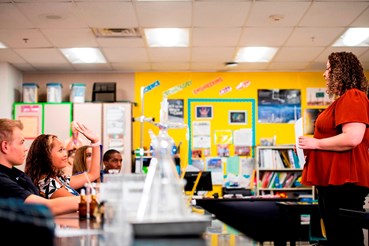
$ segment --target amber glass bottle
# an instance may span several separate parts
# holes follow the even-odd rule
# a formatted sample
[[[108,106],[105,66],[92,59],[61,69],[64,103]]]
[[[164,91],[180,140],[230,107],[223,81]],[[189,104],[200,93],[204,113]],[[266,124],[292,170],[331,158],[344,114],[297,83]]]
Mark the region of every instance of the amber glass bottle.
[[[99,208],[98,207],[98,204],[96,196],[96,192],[94,188],[93,190],[92,188],[91,199],[89,206],[89,215],[91,219],[96,219],[95,214],[95,209]]]
[[[87,202],[86,198],[85,189],[81,189],[80,197],[79,208],[79,218],[82,219],[87,219]]]

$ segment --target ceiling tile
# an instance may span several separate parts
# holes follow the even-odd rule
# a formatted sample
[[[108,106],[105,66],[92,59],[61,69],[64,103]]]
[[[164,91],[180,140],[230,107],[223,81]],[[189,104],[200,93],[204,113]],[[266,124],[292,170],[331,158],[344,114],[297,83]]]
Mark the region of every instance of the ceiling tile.
[[[273,62],[307,62],[317,57],[324,49],[323,47],[284,47],[279,50],[276,55],[273,59]]]
[[[46,36],[48,40],[50,40],[54,47],[64,48],[81,47],[97,47],[97,43],[94,35],[90,29],[54,29],[49,28],[51,29],[41,29],[41,32]]]
[[[12,50],[10,49],[0,49],[0,62],[15,63],[23,63],[26,61],[22,58]]]
[[[96,42],[97,42],[99,46],[106,47],[111,47],[109,48],[116,47],[123,47],[121,48],[128,47],[134,47],[141,48],[145,47],[145,42],[143,38],[96,38]]]
[[[275,28],[263,27],[258,28],[254,27],[248,27],[250,28],[245,28],[240,41],[240,45],[243,46],[272,46],[276,47],[281,46],[284,44],[291,33],[293,29],[294,28],[286,27],[279,27]]]
[[[30,28],[34,27],[30,21],[11,3],[1,3],[0,6],[0,28],[7,28],[11,29],[16,28]]]
[[[33,64],[45,64],[49,63],[50,65],[53,64],[69,64],[66,59],[58,49],[48,48],[44,48],[46,49],[15,49],[15,52],[24,59],[28,62],[32,63]],[[54,57],[51,60],[50,57]]]
[[[144,27],[160,27],[164,28],[179,27],[190,27],[192,19],[191,13],[192,5],[190,2],[136,2],[137,11],[137,15],[140,21],[140,25]]]
[[[111,62],[113,63],[126,62],[149,62],[148,57],[146,49],[142,48],[104,48],[103,51],[104,56]]]
[[[245,23],[246,18],[246,14],[249,10],[251,6],[251,2],[238,2],[220,1],[218,2],[194,2],[193,19],[193,27],[225,27],[227,26],[240,27]]]
[[[287,46],[325,46],[333,44],[336,40],[337,36],[339,36],[346,30],[343,28],[328,28],[316,27],[312,28],[308,27],[299,27],[294,30],[288,40],[285,44]]]
[[[52,47],[52,45],[44,36],[38,29],[0,29],[0,41],[4,43],[8,48],[41,48]]]
[[[255,2],[246,24],[249,27],[258,27],[262,26],[271,27],[291,27],[295,26],[309,7],[310,3],[306,2],[284,2],[280,1],[266,2],[257,1]],[[272,15],[275,18],[271,18]]]
[[[319,26],[323,25],[329,27],[340,27],[348,25],[353,22],[358,15],[366,8],[369,6],[369,2],[356,2],[352,1],[348,4],[347,2],[313,2],[312,5],[307,13],[301,21],[299,26]]]
[[[150,48],[149,47],[148,52],[150,59],[153,63],[162,62],[189,62],[190,60],[190,49],[188,48]]]
[[[201,48],[194,47],[192,50],[191,60],[194,60],[200,62],[224,62],[233,61],[236,49],[232,48],[225,47],[211,48],[213,47],[207,48]]]
[[[108,1],[104,2],[78,2],[76,3],[82,14],[90,27],[105,28],[128,28],[137,27],[138,23],[132,3],[128,2],[119,2]]]
[[[16,5],[24,14],[36,27],[41,28],[68,28],[75,28],[88,27],[84,21],[75,5],[71,2],[34,2],[30,3],[17,3]]]
[[[195,47],[198,46],[205,46],[209,47],[220,46],[236,46],[240,38],[242,29],[240,28],[194,28],[192,32],[192,40],[191,45]]]

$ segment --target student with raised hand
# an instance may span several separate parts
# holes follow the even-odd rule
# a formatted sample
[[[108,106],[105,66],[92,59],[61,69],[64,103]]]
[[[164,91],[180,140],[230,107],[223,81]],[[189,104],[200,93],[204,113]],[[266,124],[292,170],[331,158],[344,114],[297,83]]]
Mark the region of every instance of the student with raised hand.
[[[50,200],[40,196],[38,189],[27,175],[16,167],[22,165],[25,159],[27,150],[24,144],[23,125],[21,121],[2,118],[0,121],[0,198],[13,198],[22,200],[26,203],[31,203],[42,204],[48,207],[54,215],[76,212],[78,210],[79,196],[64,197]]]
[[[91,168],[85,172],[77,175],[69,176],[64,175],[63,169],[67,164],[67,153],[63,142],[54,135],[47,134],[43,134],[37,137],[32,143],[26,160],[25,173],[30,177],[32,181],[38,188],[42,196],[49,199],[67,196],[79,196],[79,193],[75,190],[83,187],[87,183],[94,181],[100,177],[100,146],[98,137],[89,129],[83,124],[75,122],[75,128],[89,140],[91,141],[92,153]]]
[[[80,174],[89,170],[91,166],[92,152],[92,147],[88,145],[84,145],[77,149],[75,155],[73,162],[73,166],[72,175]]]
[[[315,123],[314,137],[301,136],[298,140],[298,147],[303,149],[306,156],[306,163],[303,170],[302,183],[309,185],[314,185],[317,189],[319,207],[326,231],[328,245],[341,246],[339,245],[364,246],[364,240],[363,231],[359,223],[340,216],[339,208],[362,211],[365,199],[369,192],[369,101],[367,97],[368,81],[363,72],[363,68],[357,57],[352,52],[334,52],[329,55],[323,75],[326,81],[327,93],[336,100],[318,116]]]

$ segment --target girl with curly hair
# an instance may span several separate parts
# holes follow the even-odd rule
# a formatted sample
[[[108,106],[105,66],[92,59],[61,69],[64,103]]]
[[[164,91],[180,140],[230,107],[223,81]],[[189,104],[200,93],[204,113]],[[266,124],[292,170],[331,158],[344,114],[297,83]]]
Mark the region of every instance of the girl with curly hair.
[[[80,194],[75,190],[83,187],[87,183],[98,179],[100,175],[100,146],[98,137],[84,125],[76,122],[76,129],[91,141],[92,153],[91,168],[86,172],[76,175],[70,176],[64,175],[63,169],[67,164],[68,159],[67,152],[62,141],[54,135],[46,134],[39,135],[32,143],[29,150],[26,161],[25,172],[31,179],[38,188],[42,196],[49,199],[66,196],[77,196]]]

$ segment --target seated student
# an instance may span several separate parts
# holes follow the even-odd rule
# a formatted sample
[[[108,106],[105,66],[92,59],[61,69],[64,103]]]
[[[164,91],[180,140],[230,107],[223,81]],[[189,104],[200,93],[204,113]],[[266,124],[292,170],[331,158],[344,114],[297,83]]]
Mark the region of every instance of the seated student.
[[[108,173],[110,173],[109,170],[113,171],[114,170],[118,170],[119,173],[122,167],[122,160],[123,162],[122,156],[120,152],[114,149],[109,149],[111,150],[108,150],[104,153],[103,158],[104,170],[103,168],[100,178],[102,182],[103,180],[103,174]]]
[[[92,153],[92,147],[88,145],[84,145],[76,150],[75,156],[74,160],[73,165],[72,175],[77,175],[86,172],[91,169]],[[96,182],[100,182],[100,177],[94,181]],[[76,189],[79,193],[81,189],[81,188],[77,189]]]
[[[40,196],[37,188],[26,174],[17,168],[15,167],[22,165],[25,159],[27,150],[24,144],[23,125],[21,121],[2,118],[0,121],[0,198],[13,198],[22,200],[26,203],[42,204],[48,207],[54,215],[76,212],[78,209],[78,205],[80,198],[75,196],[59,198],[51,200],[46,199]]]
[[[79,196],[79,193],[75,190],[83,187],[87,183],[94,181],[99,178],[100,172],[100,146],[98,137],[90,130],[82,124],[75,122],[76,129],[88,139],[91,141],[92,153],[91,168],[86,172],[77,175],[69,176],[65,176],[62,169],[67,165],[67,153],[62,141],[57,138],[57,136],[48,134],[43,134],[37,137],[31,144],[26,161],[25,172],[31,179],[34,184],[37,185],[41,195],[48,199],[66,196]]]
[[[73,168],[72,175],[79,174],[85,172],[89,170],[91,166],[92,154],[92,147],[88,145],[84,145],[77,149],[75,155],[73,162]]]

